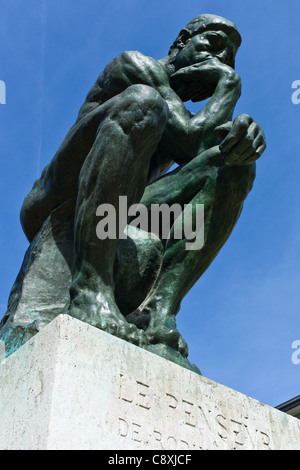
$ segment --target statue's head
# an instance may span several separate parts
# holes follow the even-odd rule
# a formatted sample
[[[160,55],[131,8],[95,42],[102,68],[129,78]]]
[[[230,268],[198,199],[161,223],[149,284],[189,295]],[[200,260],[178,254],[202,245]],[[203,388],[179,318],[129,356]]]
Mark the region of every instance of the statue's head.
[[[196,17],[187,24],[180,32],[170,49],[169,55],[176,55],[185,48],[188,43],[194,36],[199,36],[203,37],[202,46],[203,51],[209,52],[213,55],[218,56],[218,54],[224,57],[224,63],[234,68],[235,62],[235,56],[241,44],[241,37],[234,23],[220,16],[209,14],[203,14]],[[227,41],[224,40],[226,35]]]
[[[178,78],[178,74],[171,77],[171,86],[183,101],[201,101],[213,95],[214,87],[209,88],[198,80],[192,82],[188,71],[190,66],[212,59],[217,59],[231,68],[235,68],[235,57],[238,49],[241,43],[241,37],[234,23],[219,16],[208,14],[198,15],[183,28],[174,42],[170,49],[168,58],[170,63],[174,66],[175,72],[181,69],[187,71]]]

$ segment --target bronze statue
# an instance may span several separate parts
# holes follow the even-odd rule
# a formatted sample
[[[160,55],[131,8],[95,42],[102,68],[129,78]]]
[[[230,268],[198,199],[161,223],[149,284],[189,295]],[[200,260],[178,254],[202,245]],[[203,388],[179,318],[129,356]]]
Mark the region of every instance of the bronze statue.
[[[11,295],[7,314],[2,321],[0,336],[11,352],[58,314],[65,313],[188,367],[197,370],[187,360],[188,346],[177,330],[175,317],[179,310],[182,299],[208,267],[228,238],[240,215],[244,201],[252,186],[255,175],[255,162],[262,154],[266,147],[264,134],[260,126],[247,114],[238,115],[233,121],[233,113],[241,92],[241,80],[235,69],[235,57],[241,42],[240,34],[232,22],[215,15],[198,15],[182,30],[165,58],[157,61],[136,51],[124,52],[109,63],[94,84],[79,112],[78,118],[52,160],[25,199],[21,212],[22,227],[31,245]],[[150,211],[153,204],[180,204],[184,212],[188,203],[191,218],[195,217],[195,205],[203,203],[205,216],[204,245],[198,250],[185,250],[185,240],[174,237],[174,224],[167,239],[159,235],[144,239],[139,228],[129,226],[128,237],[99,239],[96,232],[97,208],[104,203],[114,205],[118,216],[120,196],[126,196],[129,205],[141,203]],[[43,287],[43,309],[36,294],[30,299],[30,288],[24,285],[25,279],[34,291],[34,265],[43,278],[45,267],[49,286],[62,271],[64,305],[54,307],[53,294],[49,294],[47,311],[47,288]],[[54,263],[46,268],[36,256],[37,251],[50,259],[56,248],[66,261],[63,269]],[[209,98],[207,104],[194,115],[183,104],[187,101],[200,102]],[[20,309],[23,289],[28,290],[27,301]],[[50,232],[55,243],[45,241]],[[167,172],[175,162],[178,166],[172,171]]]

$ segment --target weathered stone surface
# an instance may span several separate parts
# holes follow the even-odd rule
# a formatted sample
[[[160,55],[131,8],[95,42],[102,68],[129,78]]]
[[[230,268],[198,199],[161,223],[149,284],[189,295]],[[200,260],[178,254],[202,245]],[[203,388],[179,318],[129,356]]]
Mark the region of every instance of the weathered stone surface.
[[[214,382],[89,325],[65,315],[60,315],[39,333],[4,361],[0,367],[0,449],[90,449],[178,449],[182,450],[215,449],[300,449],[300,421],[244,395]]]

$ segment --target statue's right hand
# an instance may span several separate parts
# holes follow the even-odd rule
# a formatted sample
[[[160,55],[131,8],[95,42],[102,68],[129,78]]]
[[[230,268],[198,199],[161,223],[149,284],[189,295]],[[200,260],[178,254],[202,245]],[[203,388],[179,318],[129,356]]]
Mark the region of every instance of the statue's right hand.
[[[225,158],[225,164],[228,166],[244,166],[252,164],[262,155],[266,148],[266,141],[264,132],[262,128],[252,117],[247,114],[238,115],[233,122],[231,128],[228,126],[229,131],[227,135],[221,143],[219,147]]]
[[[215,89],[221,78],[225,78],[235,83],[240,86],[240,77],[234,69],[228,65],[223,63],[218,58],[212,57],[200,62],[180,69],[172,75],[172,81],[179,81],[183,79],[191,81],[199,81],[208,87]]]

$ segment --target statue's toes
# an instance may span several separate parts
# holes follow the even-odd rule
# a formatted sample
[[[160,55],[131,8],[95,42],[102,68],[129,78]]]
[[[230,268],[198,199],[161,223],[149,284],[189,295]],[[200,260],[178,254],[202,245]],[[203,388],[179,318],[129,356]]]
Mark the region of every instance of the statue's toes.
[[[101,320],[99,324],[99,328],[108,333],[133,344],[142,347],[147,344],[147,337],[146,333],[142,330],[138,329],[135,325],[127,323],[122,322],[118,322],[106,318],[106,319]]]
[[[176,328],[170,329],[165,328],[167,327],[160,327],[156,329],[151,329],[147,330],[147,334],[148,338],[150,344],[163,344],[177,351],[179,351],[182,356],[187,357],[188,355],[188,349],[187,344],[180,334]]]
[[[138,346],[143,347],[147,344],[148,340],[145,331],[142,330],[138,328],[134,325],[133,324],[130,324],[126,325],[126,337],[128,338],[123,338],[130,342]]]

